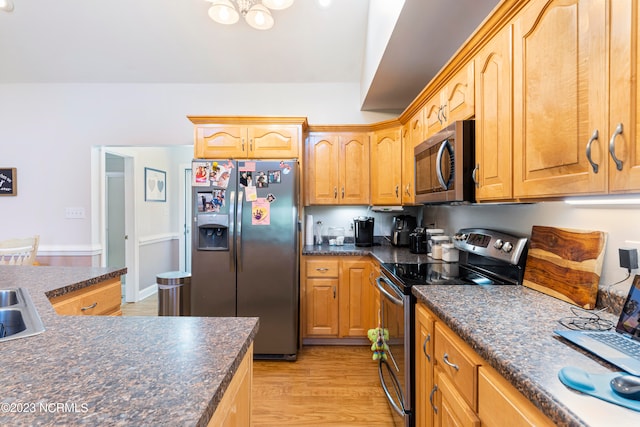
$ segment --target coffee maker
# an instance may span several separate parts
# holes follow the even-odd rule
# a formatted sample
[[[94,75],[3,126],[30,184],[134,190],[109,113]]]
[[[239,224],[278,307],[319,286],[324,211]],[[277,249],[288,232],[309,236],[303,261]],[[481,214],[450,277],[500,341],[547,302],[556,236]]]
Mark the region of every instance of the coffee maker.
[[[400,215],[393,218],[393,226],[391,234],[391,244],[395,246],[409,246],[410,243],[409,236],[416,227],[416,218],[410,215]]]
[[[355,236],[355,246],[373,246],[374,217],[358,217],[354,218]]]

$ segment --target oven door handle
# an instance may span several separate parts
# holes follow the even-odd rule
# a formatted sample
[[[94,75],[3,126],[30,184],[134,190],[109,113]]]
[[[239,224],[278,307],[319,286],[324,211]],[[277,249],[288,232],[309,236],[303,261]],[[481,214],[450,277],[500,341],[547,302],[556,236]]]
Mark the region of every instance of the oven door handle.
[[[379,290],[383,294],[396,305],[403,306],[404,303],[402,298],[392,294],[381,284],[381,280],[385,282],[393,288],[393,284],[385,277],[381,275],[376,280],[376,286]]]
[[[394,410],[400,415],[404,417],[406,415],[404,410],[401,406],[404,398],[402,394],[401,387],[396,377],[386,362],[380,360],[379,365],[379,375],[382,387],[385,394],[389,402]],[[385,382],[383,373],[384,365],[389,372],[393,387],[396,395],[400,401],[400,405],[394,400],[392,395]]]

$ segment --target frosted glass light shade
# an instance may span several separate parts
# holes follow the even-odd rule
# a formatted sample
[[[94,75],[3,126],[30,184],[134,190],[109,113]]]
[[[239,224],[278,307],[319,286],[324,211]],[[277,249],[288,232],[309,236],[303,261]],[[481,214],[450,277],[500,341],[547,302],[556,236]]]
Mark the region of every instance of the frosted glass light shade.
[[[0,11],[11,12],[14,10],[14,5],[12,1],[13,0],[0,0]]]
[[[266,30],[272,28],[274,24],[274,20],[271,14],[267,8],[260,4],[256,4],[249,9],[246,14],[245,19],[248,24],[254,28],[262,30]]]
[[[268,8],[270,9],[277,10],[281,10],[285,9],[289,7],[293,4],[294,0],[262,0],[262,4]]]
[[[229,25],[236,23],[239,19],[239,15],[232,3],[228,0],[212,0],[212,5],[209,9],[208,13],[211,19],[219,23]]]

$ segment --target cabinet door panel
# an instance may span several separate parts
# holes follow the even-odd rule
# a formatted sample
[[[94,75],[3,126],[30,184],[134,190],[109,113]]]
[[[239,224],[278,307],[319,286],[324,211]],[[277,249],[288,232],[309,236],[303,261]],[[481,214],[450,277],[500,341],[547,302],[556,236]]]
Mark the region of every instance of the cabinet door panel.
[[[221,125],[204,125],[195,127],[195,154],[196,158],[212,158],[216,159],[223,158],[234,158],[246,156],[246,137],[244,128],[239,126]]]
[[[339,163],[339,137],[330,135],[310,137],[310,144],[308,149],[307,168],[307,177],[309,197],[310,204],[337,204],[339,200],[338,197]]]
[[[533,0],[514,23],[514,192],[516,197],[531,197],[604,192],[606,188],[606,173],[593,173],[586,156],[585,148],[594,130],[600,128],[606,123],[605,70],[605,3],[600,0]],[[594,160],[602,162],[603,140],[592,147]]]
[[[374,140],[372,144],[371,161],[371,190],[372,204],[384,205],[385,204],[401,204],[401,191],[400,193],[401,181],[402,149],[400,135],[400,128],[375,133]]]
[[[604,145],[615,131],[619,123],[623,125],[623,133],[615,138],[615,157],[622,161],[622,171],[618,170],[614,162],[609,159],[609,190],[614,193],[640,190],[640,140],[638,134],[640,127],[640,87],[636,78],[640,70],[640,56],[638,52],[640,45],[640,34],[638,30],[640,15],[638,2],[633,0],[611,0],[610,48],[610,105],[609,132],[601,137]]]
[[[343,260],[342,262],[340,281],[340,295],[339,300],[340,310],[340,337],[358,337],[363,338],[367,336],[367,330],[374,326],[370,317],[373,292],[369,284],[370,264],[368,260],[359,261]]]
[[[476,196],[477,200],[508,199],[512,197],[512,170],[511,105],[511,48],[512,32],[509,26],[496,35],[476,56],[476,67],[477,73],[475,81],[476,94]]]
[[[278,159],[276,158],[294,158],[298,156],[298,129],[295,125],[290,127],[284,126],[277,126],[251,126],[248,128],[249,150],[249,157]]]
[[[340,138],[340,166],[339,180],[340,186],[339,193],[340,203],[350,205],[369,204],[369,139],[367,134],[360,135],[342,135]]]
[[[308,278],[306,281],[306,335],[310,337],[319,336],[337,337],[338,331],[338,279],[316,279]]]
[[[474,85],[475,81],[474,70],[474,62],[472,61],[451,78],[445,89],[444,95],[445,109],[446,113],[444,118],[446,123],[450,123],[454,121],[467,119],[474,116],[474,108],[475,100]]]

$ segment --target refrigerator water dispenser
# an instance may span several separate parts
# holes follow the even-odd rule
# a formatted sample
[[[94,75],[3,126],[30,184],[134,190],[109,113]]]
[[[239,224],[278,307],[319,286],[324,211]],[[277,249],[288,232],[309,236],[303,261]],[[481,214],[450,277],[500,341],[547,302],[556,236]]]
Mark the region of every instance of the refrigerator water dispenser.
[[[201,214],[197,216],[198,236],[198,250],[216,250],[227,251],[229,250],[228,215],[210,214]]]

